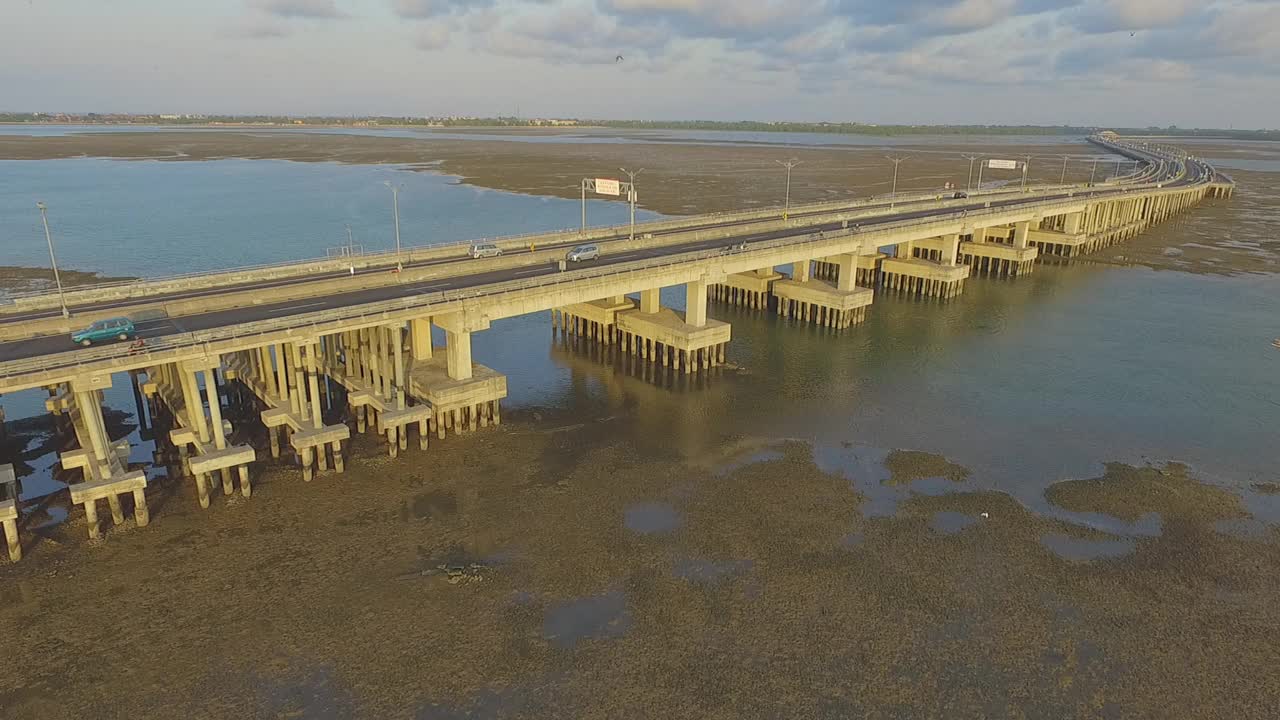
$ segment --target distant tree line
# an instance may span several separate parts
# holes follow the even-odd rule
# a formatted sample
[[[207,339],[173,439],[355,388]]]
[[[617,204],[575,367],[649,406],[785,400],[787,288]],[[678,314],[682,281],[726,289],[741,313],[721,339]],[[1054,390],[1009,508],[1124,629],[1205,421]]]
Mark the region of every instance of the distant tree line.
[[[782,122],[693,120],[685,121],[548,119],[507,116],[489,117],[327,116],[219,115],[187,115],[164,117],[157,115],[87,113],[83,114],[18,113],[0,112],[1,123],[128,123],[174,125],[244,124],[298,126],[367,126],[386,125],[473,128],[566,126],[599,127],[619,129],[816,133],[884,136],[938,135],[1080,135],[1110,128],[1124,136],[1219,137],[1252,140],[1280,140],[1280,130],[1190,129],[1173,126],[1140,128],[1024,125],[888,125],[846,122]]]

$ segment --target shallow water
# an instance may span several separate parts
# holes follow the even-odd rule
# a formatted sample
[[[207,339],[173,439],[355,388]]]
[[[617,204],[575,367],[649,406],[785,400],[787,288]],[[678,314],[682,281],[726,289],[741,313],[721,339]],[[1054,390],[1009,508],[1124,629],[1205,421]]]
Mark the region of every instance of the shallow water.
[[[1280,312],[1280,284],[1275,276],[1216,277],[1082,264],[1044,267],[1015,281],[974,278],[960,299],[945,304],[879,295],[865,324],[839,335],[715,304],[710,315],[734,324],[728,359],[742,370],[668,384],[649,382],[553,341],[546,315],[510,318],[475,336],[474,358],[508,376],[508,409],[534,408],[629,417],[627,440],[658,456],[698,460],[743,437],[761,440],[754,449],[719,462],[721,473],[781,457],[771,443],[792,438],[810,442],[819,467],[844,476],[867,498],[864,517],[892,515],[903,498],[965,490],[999,489],[1041,513],[1126,536],[1159,533],[1159,517],[1134,524],[1065,512],[1043,501],[1044,488],[1061,479],[1095,476],[1104,460],[1141,463],[1174,459],[1189,463],[1199,477],[1240,491],[1251,510],[1273,521],[1280,517],[1280,499],[1246,490],[1250,483],[1274,478],[1272,444],[1280,418],[1280,358],[1270,344]],[[573,224],[578,203],[458,186],[449,178],[398,167],[232,160],[196,163],[83,159],[0,164],[0,236],[6,249],[3,264],[41,265],[45,251],[33,198],[49,201],[62,265],[111,273],[151,275],[316,255],[341,240],[341,225],[348,221],[371,247],[387,248],[392,228],[385,178],[403,181],[402,220],[407,245]],[[924,477],[902,485],[887,484],[883,462],[892,447],[937,453],[973,473],[962,482]],[[153,449],[136,421],[134,397],[122,376],[106,394],[107,406],[125,413],[136,462],[148,462]],[[23,497],[39,497],[62,487],[52,478],[53,453],[25,458],[34,470],[23,478]],[[42,413],[43,393],[25,392],[3,398],[10,421]],[[1236,240],[1260,239],[1277,229],[1267,219],[1231,229]],[[595,202],[589,212],[603,222],[626,217],[621,203]],[[664,292],[664,303],[680,309],[684,295],[673,287]],[[1211,211],[1230,217],[1230,205]]]
[[[582,206],[577,201],[512,193],[459,184],[456,178],[394,165],[360,165],[235,159],[195,162],[76,159],[0,162],[0,265],[49,267],[49,256],[36,201],[47,202],[59,267],[119,275],[153,277],[322,257],[348,243],[345,226],[350,225],[355,244],[367,252],[395,249],[392,197],[384,182],[400,184],[401,243],[404,248],[579,226]],[[629,218],[627,203],[588,199],[587,215],[590,226],[623,224]],[[657,213],[637,209],[637,221],[658,219]]]

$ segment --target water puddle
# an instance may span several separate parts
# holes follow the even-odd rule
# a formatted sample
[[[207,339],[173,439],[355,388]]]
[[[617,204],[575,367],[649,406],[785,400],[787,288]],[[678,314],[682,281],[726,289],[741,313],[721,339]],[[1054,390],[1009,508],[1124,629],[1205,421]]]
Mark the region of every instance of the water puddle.
[[[1085,539],[1059,533],[1052,533],[1041,536],[1040,543],[1062,559],[1075,562],[1085,562],[1093,560],[1121,557],[1133,553],[1137,542],[1131,538]]]
[[[712,586],[718,584],[723,580],[748,573],[754,563],[750,560],[716,561],[686,558],[676,561],[673,568],[673,574],[677,577],[694,583]]]
[[[757,450],[749,454],[721,463],[712,470],[718,479],[750,465],[754,465],[760,462],[770,462],[774,460],[782,460],[782,451],[772,447],[768,447],[763,450]]]
[[[847,479],[853,489],[866,498],[859,510],[865,519],[894,517],[897,513],[899,504],[914,495],[934,497],[972,490],[967,480],[968,471],[938,456],[911,451],[893,450],[849,443],[839,445],[815,443],[812,450],[813,461],[821,471]]]
[[[630,505],[625,511],[625,527],[630,531],[642,534],[663,534],[671,532],[678,528],[683,523],[683,519],[679,512],[666,503],[650,502]]]
[[[952,511],[939,511],[934,514],[930,521],[930,528],[935,532],[946,535],[956,534],[977,523],[980,519],[973,515]]]
[[[627,607],[626,596],[620,591],[612,591],[604,594],[566,601],[552,606],[546,610],[543,626],[543,636],[561,648],[570,648],[581,640],[591,638],[614,638],[624,636],[631,627],[633,620]]]

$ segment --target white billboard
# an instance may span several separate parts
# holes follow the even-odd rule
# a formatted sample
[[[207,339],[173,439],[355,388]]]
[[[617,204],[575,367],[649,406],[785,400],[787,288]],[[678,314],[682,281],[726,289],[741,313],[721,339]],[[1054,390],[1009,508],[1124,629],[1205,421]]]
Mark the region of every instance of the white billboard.
[[[621,194],[620,183],[617,179],[607,179],[597,178],[594,180],[595,186],[595,192],[601,194],[617,196]]]
[[[988,164],[988,168],[995,169],[1016,170],[1020,164],[1014,160],[989,159]]]

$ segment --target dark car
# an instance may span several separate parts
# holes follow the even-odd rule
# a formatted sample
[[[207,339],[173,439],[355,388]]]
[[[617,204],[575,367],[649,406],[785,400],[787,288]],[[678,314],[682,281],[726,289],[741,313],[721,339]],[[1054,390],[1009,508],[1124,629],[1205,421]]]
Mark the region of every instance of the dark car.
[[[958,191],[953,194],[953,199],[968,199],[968,193],[963,191]]]

